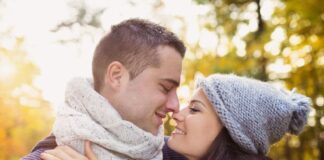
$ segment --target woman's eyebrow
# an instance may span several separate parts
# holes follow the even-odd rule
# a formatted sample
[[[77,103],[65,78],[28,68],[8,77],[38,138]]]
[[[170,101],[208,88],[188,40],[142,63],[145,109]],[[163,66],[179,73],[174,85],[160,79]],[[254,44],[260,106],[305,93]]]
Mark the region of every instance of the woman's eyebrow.
[[[201,101],[196,99],[192,99],[190,102],[191,104],[194,103],[198,103],[205,107],[205,104]]]

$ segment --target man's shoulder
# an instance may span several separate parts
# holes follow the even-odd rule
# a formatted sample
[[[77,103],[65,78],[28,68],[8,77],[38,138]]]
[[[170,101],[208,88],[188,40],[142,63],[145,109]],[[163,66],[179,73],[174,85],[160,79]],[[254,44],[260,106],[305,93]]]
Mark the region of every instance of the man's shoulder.
[[[167,142],[169,138],[170,137],[165,136],[164,138],[165,144],[163,148],[163,160],[186,160],[186,158],[182,155],[176,152],[170,148],[168,147]]]
[[[57,146],[55,139],[55,136],[52,134],[50,135],[41,141],[37,143],[35,147],[33,148],[31,153],[23,157],[22,160],[40,160],[40,154],[46,150],[53,149]],[[174,151],[170,148],[168,147],[167,142],[169,137],[164,137],[165,144],[163,148],[163,160],[186,160],[186,158],[180,154]]]
[[[30,153],[22,158],[20,159],[25,160],[40,160],[40,154],[46,150],[53,149],[57,146],[55,138],[56,137],[52,134],[50,135],[36,144],[36,146],[32,149],[31,153]]]

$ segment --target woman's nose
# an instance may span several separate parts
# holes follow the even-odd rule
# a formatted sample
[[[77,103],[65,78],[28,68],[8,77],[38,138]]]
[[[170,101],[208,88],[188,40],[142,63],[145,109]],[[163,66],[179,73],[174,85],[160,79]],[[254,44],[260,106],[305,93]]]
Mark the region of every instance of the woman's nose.
[[[179,112],[175,113],[172,114],[172,119],[174,119],[174,120],[179,122],[180,120],[180,122],[184,120],[185,118],[185,109],[180,110]]]

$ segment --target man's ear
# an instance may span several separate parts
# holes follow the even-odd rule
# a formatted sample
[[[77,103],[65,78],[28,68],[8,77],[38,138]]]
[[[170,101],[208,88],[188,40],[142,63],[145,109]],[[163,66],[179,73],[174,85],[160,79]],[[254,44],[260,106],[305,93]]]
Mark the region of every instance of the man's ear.
[[[118,90],[121,86],[125,77],[127,78],[129,75],[128,76],[128,71],[125,67],[124,65],[117,61],[113,61],[115,62],[110,63],[107,68],[106,71],[105,77],[105,81],[106,85],[108,85],[114,90]]]

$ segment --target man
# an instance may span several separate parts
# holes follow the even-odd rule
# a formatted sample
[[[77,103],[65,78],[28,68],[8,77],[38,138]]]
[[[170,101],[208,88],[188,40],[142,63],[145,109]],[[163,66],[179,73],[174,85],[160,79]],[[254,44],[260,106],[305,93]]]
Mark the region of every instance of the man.
[[[93,59],[92,67],[93,77],[93,89],[109,103],[119,114],[122,119],[130,122],[144,131],[150,133],[155,136],[159,135],[161,131],[162,120],[168,112],[179,112],[179,101],[176,93],[176,89],[180,82],[180,77],[182,65],[182,59],[185,53],[185,46],[173,33],[158,25],[144,20],[136,19],[130,19],[112,27],[110,33],[103,37],[96,48]],[[52,135],[36,146],[31,154],[22,159],[40,159],[40,153],[48,149],[47,153],[43,153],[41,158],[50,159],[66,159],[71,158],[80,159],[82,156],[68,147],[58,147],[53,150],[48,150],[56,147],[55,137]],[[163,147],[164,159],[165,159],[179,156],[166,146]],[[60,128],[57,127],[54,131],[55,136],[60,133]],[[84,95],[80,96],[74,95],[74,99],[83,99]],[[80,148],[78,152],[82,152]],[[101,141],[95,142],[100,143]]]

